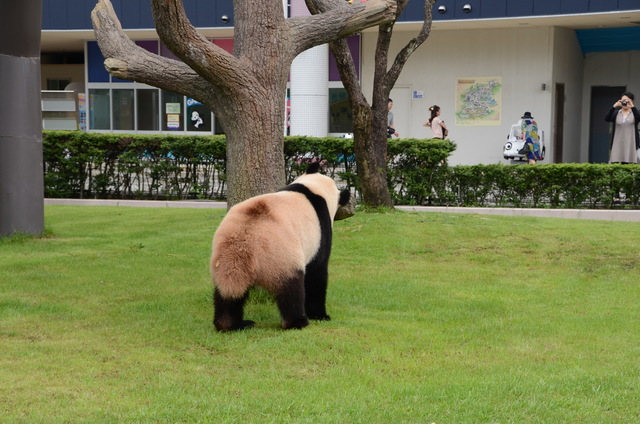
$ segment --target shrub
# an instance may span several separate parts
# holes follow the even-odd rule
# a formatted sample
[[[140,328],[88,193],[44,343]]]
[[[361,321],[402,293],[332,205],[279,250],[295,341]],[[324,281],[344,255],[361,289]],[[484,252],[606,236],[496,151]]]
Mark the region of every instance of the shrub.
[[[447,160],[457,146],[449,140],[389,139],[388,150],[388,182],[395,204],[417,205],[580,208],[612,208],[617,207],[638,208],[640,204],[640,166],[599,164],[492,165],[448,166]],[[44,137],[45,196],[49,197],[92,198],[186,199],[194,198],[224,199],[226,192],[226,141],[224,136],[106,134],[62,131],[46,131]],[[330,176],[357,193],[359,188],[352,139],[329,137],[320,138],[297,136],[285,137],[284,148],[286,181],[290,182],[303,172],[310,162],[320,160]]]

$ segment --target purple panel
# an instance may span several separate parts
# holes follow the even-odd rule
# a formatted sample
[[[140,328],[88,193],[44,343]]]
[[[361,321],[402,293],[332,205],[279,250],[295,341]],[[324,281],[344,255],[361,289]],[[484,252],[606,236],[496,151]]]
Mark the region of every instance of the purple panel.
[[[348,38],[347,40],[355,65],[357,72],[358,79],[360,76],[360,35],[355,35]],[[341,80],[337,66],[336,61],[332,53],[330,51],[329,56],[329,81],[339,81]]]
[[[164,43],[160,42],[160,55],[164,57],[170,58],[175,60],[179,60],[180,62],[180,59],[172,53]]]
[[[135,44],[152,53],[157,54],[159,53],[158,41],[156,40],[147,40],[143,41],[136,41]]]

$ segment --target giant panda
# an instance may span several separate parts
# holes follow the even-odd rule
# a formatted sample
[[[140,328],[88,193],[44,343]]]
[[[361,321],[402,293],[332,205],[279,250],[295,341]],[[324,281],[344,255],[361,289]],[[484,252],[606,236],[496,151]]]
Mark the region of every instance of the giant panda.
[[[278,192],[256,196],[237,204],[230,209],[214,234],[210,266],[214,285],[214,325],[218,331],[241,330],[255,325],[254,321],[244,320],[243,310],[249,289],[255,286],[261,286],[273,295],[280,312],[282,329],[299,329],[307,326],[310,320],[329,320],[325,305],[328,276],[328,264],[332,242],[332,226],[337,210],[350,204],[351,196],[349,190],[339,191],[333,179],[319,173],[319,162],[308,166],[306,173]]]

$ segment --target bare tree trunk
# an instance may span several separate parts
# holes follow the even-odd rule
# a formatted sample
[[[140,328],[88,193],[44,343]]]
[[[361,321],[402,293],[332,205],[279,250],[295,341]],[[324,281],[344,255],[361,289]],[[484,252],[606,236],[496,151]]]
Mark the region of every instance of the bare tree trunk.
[[[356,157],[357,171],[362,190],[363,200],[366,205],[374,207],[382,206],[387,207],[393,206],[389,188],[387,184],[387,119],[389,94],[396,82],[404,65],[410,56],[427,38],[430,32],[434,0],[412,0],[424,2],[424,21],[421,30],[417,36],[409,41],[397,55],[391,67],[388,66],[388,56],[395,20],[379,26],[378,37],[374,61],[375,65],[374,72],[372,101],[370,107],[363,94],[354,63],[346,41],[340,40],[330,43],[331,50],[335,57],[342,80],[348,95],[353,112],[354,146]],[[326,0],[306,0],[310,10],[316,15],[327,8]],[[397,0],[396,19],[403,11],[409,0]]]
[[[285,185],[283,146],[284,140],[282,123],[272,117],[284,116],[284,97],[276,94],[260,93],[259,97],[254,93],[256,97],[246,102],[235,102],[229,110],[232,115],[223,121],[224,128],[227,135],[227,174],[228,180],[233,182],[234,189],[228,192],[227,201],[231,206],[247,198],[268,192],[275,191]],[[272,91],[277,90],[272,87]]]
[[[44,231],[43,168],[40,78],[40,46],[42,5],[41,0],[0,1],[0,237],[17,233],[40,234]]]
[[[354,150],[356,158],[357,171],[361,187],[364,204],[374,207],[394,207],[387,181],[387,115],[380,113],[366,103],[355,105],[358,112],[354,111]],[[380,137],[385,137],[381,141]]]
[[[373,98],[373,106],[369,105],[363,94],[357,75],[354,62],[345,40],[339,40],[330,44],[331,50],[335,57],[342,80],[348,93],[353,114],[354,148],[356,159],[357,173],[364,204],[373,207],[394,207],[387,181],[387,100],[390,89],[386,86],[386,80],[374,85]],[[380,60],[384,61],[384,69],[386,69],[386,54]],[[384,109],[376,106],[383,103]]]

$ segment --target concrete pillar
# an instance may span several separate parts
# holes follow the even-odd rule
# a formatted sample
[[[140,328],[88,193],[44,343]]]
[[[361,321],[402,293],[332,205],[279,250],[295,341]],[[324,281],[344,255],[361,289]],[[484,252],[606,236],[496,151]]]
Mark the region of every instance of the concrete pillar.
[[[16,233],[39,234],[44,231],[44,197],[43,166],[40,61],[40,48],[42,0],[2,1],[0,5],[0,237]]]

